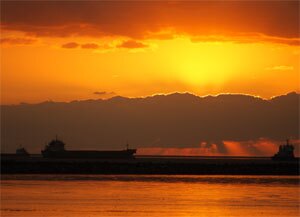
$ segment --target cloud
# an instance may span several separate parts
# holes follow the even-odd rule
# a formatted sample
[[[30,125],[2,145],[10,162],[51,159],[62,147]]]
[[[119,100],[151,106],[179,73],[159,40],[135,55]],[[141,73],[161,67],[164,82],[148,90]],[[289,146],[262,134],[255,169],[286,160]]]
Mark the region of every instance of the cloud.
[[[92,43],[85,43],[87,44],[83,44],[82,43],[81,48],[86,49],[98,49],[100,46],[98,44]]]
[[[171,29],[170,30],[166,30],[158,32],[147,32],[144,37],[144,39],[148,39],[161,40],[169,40],[174,39],[177,35],[176,31],[175,31]]]
[[[260,138],[256,140],[240,141],[225,141],[223,142],[227,150],[227,154],[231,156],[273,156],[278,150],[279,145],[283,144],[283,142],[282,141],[278,141],[265,138]],[[295,148],[295,153],[298,157],[300,148],[299,143],[300,140],[295,139],[291,141]]]
[[[162,155],[185,156],[259,156],[270,157],[274,155],[278,150],[279,145],[282,144],[282,141],[277,141],[264,138],[259,138],[258,140],[234,141],[224,141],[217,143],[213,143],[201,142],[199,146],[193,147],[184,147],[180,148],[176,147],[147,147],[138,149],[138,155]],[[295,155],[298,156],[300,155],[300,140],[291,140],[290,142],[294,145],[295,149]],[[220,148],[220,144],[225,147],[225,151]]]
[[[99,49],[106,50],[114,48],[114,47],[111,46],[107,44],[100,45],[95,43],[87,43],[81,44],[77,42],[69,42],[64,44],[60,47],[65,48],[69,48],[69,49],[81,47],[83,49],[89,49],[94,50],[92,49],[96,50]]]
[[[287,71],[294,70],[294,67],[292,66],[282,65],[278,65],[280,66],[274,66],[265,68],[266,70],[279,71]]]
[[[291,38],[273,37],[269,36],[259,33],[234,33],[236,34],[220,35],[206,35],[194,37],[191,38],[191,41],[196,43],[199,42],[223,42],[244,43],[248,43],[267,42],[281,44],[285,44],[293,46],[299,46],[300,44],[300,38]]]
[[[75,42],[71,42],[64,44],[60,47],[64,48],[71,49],[79,47],[79,44]]]
[[[105,96],[106,97],[110,97],[116,95],[116,93],[114,92],[98,91],[93,92],[94,95]]]
[[[5,38],[1,38],[0,41],[1,44],[7,44],[22,45],[27,45],[32,44],[36,41],[35,39],[27,38],[18,38],[9,37]]]
[[[107,93],[108,92],[102,91],[97,91],[92,94],[100,95],[103,95]]]
[[[183,148],[175,148],[177,147],[171,148],[158,147],[140,148],[138,150],[138,155],[160,155],[179,156],[220,156],[225,155],[219,152],[217,147],[216,144],[213,144],[212,147],[208,148],[203,147]]]
[[[233,33],[259,33],[273,38],[275,43],[285,43],[299,45],[299,1],[231,1],[159,2],[126,2],[78,1],[63,1],[59,2],[49,1],[1,1],[1,28],[4,30],[15,30],[24,32],[30,35],[53,37],[84,36],[100,37],[103,36],[119,36],[131,38],[137,40],[147,39],[152,38],[171,39],[173,35],[163,34],[161,33],[167,30],[172,29],[173,34],[183,34],[195,37],[209,35],[229,35]]]
[[[116,46],[119,48],[127,48],[132,49],[141,48],[145,48],[149,46],[145,44],[137,41],[131,40],[126,40],[128,41],[124,41],[120,44]]]

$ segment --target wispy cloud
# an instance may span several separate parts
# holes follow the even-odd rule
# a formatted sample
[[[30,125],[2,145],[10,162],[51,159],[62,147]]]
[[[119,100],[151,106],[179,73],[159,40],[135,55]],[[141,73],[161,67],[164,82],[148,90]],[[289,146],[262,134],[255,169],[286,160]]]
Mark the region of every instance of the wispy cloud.
[[[111,97],[116,95],[116,93],[114,92],[98,91],[93,92],[94,95],[97,95],[103,97]]]
[[[85,43],[87,44],[83,44],[82,43],[81,48],[86,49],[98,49],[100,46],[98,44],[94,43]]]
[[[63,48],[71,49],[79,47],[79,44],[75,42],[68,42],[70,43],[66,43],[61,46]]]
[[[279,44],[284,44],[294,46],[300,46],[300,39],[298,38],[288,38],[271,36],[265,35],[261,33],[249,32],[242,32],[238,33],[223,35],[222,34],[216,35],[207,35],[195,36],[191,38],[191,41],[196,43],[197,42],[223,42],[242,43],[261,43],[265,42]]]
[[[120,44],[116,46],[119,48],[126,48],[133,49],[140,48],[144,48],[148,47],[148,45],[138,41],[132,40],[126,40],[128,41],[124,41]]]
[[[6,37],[8,38],[4,38],[0,39],[0,43],[3,44],[7,44],[22,45],[26,45],[33,44],[36,40],[37,39],[27,38],[22,38]]]
[[[117,48],[122,49],[122,48],[131,49],[139,49],[149,47],[149,45],[138,41],[132,40],[126,40],[120,43],[116,43],[116,40],[115,43],[113,45],[109,44],[105,44],[89,43],[81,43],[83,44],[76,42],[69,42],[61,45],[62,48],[72,49],[77,48],[87,49],[94,50],[109,50]]]
[[[292,66],[284,65],[280,65],[278,66],[273,66],[265,68],[265,70],[270,70],[274,71],[272,70],[277,71],[289,71],[294,69],[294,67]]]
[[[156,147],[147,147],[138,149],[138,153],[141,155],[166,155],[199,156],[271,156],[276,153],[281,142],[263,138],[257,140],[239,141],[224,141],[210,144],[206,142],[201,142],[199,146],[191,147]],[[295,147],[295,152],[296,156],[299,156],[300,140],[292,140],[291,142]]]

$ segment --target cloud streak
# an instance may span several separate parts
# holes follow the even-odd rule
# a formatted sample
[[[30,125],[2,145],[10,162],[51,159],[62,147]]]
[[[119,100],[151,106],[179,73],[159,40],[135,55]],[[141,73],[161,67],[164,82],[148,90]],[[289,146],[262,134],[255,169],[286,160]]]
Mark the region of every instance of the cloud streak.
[[[86,49],[98,49],[100,46],[98,44],[94,43],[85,43],[87,44],[83,44],[82,43],[81,48]]]
[[[63,48],[71,49],[79,47],[79,44],[75,42],[68,42],[70,43],[66,43],[61,46]]]
[[[267,67],[266,70],[277,71],[287,71],[294,70],[294,67],[292,66],[282,65],[277,66]]]
[[[148,46],[148,45],[138,41],[130,40],[126,40],[122,42],[113,46],[108,44],[101,45],[94,43],[85,43],[81,44],[76,42],[69,42],[61,45],[62,49],[63,48],[71,49],[78,48],[93,50],[107,50],[115,48],[135,49],[147,48]]]
[[[123,41],[121,44],[117,45],[117,48],[124,48],[133,49],[144,48],[148,47],[148,45],[141,42],[136,41],[132,40],[126,40],[128,41]]]
[[[220,35],[205,35],[191,38],[191,41],[196,43],[199,42],[223,42],[244,43],[248,43],[267,42],[281,44],[285,44],[293,46],[299,46],[300,44],[300,38],[291,38],[275,37],[269,36],[259,33],[234,33],[236,34]]]
[[[37,41],[35,39],[27,38],[19,38],[11,37],[7,37],[5,38],[1,38],[0,41],[1,44],[19,45],[27,45],[32,44]]]
[[[107,97],[112,97],[116,95],[116,93],[114,92],[98,91],[94,91],[96,92],[93,92],[93,94],[98,96],[106,98]]]
[[[193,147],[180,148],[176,147],[150,147],[142,148],[138,149],[138,154],[143,155],[155,155],[192,156],[255,156],[268,157],[272,156],[277,152],[279,147],[282,143],[282,141],[277,141],[264,138],[261,138],[257,140],[239,141],[223,141],[219,143],[214,143],[210,144],[206,142],[201,142],[199,146]],[[300,140],[292,140],[291,142],[295,148],[295,155],[300,157]]]

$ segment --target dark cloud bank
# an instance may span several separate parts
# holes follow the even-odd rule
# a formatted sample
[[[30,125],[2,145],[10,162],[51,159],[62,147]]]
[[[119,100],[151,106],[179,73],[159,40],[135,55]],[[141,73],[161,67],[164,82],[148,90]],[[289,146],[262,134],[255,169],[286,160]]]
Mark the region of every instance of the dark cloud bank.
[[[225,153],[222,141],[254,141],[264,137],[274,141],[283,140],[289,137],[299,140],[299,94],[293,93],[268,100],[242,95],[225,95],[200,97],[189,94],[176,94],[162,95],[144,98],[126,98],[117,96],[107,100],[96,100],[76,101],[68,103],[48,102],[37,104],[6,105],[1,106],[1,145],[2,151],[13,151],[20,143],[32,151],[38,152],[50,139],[54,138],[56,134],[66,142],[69,148],[84,149],[88,148],[103,149],[113,149],[124,148],[127,139],[135,147],[139,148],[146,147],[198,147],[201,142],[213,143],[219,145],[218,149]]]
[[[156,34],[151,34],[166,29],[171,28],[177,33],[186,33],[196,36],[203,35],[252,33],[261,33],[269,36],[285,38],[289,39],[294,38],[299,38],[299,1],[187,1],[176,2],[156,1],[123,1],[119,2],[111,1],[1,1],[1,28],[8,30],[17,30],[36,36],[65,37],[73,35],[94,36],[118,35],[137,39],[153,37],[156,38]]]

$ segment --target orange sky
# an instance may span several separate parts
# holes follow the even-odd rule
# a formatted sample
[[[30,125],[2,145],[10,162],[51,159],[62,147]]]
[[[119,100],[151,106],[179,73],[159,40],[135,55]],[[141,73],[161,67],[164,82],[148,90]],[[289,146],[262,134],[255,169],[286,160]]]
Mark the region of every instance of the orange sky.
[[[293,91],[299,91],[299,3],[295,1],[271,1],[203,2],[91,2],[75,1],[56,2],[50,1],[36,2],[22,1],[24,2],[1,1],[1,104],[27,102],[33,103],[47,100],[62,101],[93,98],[104,98],[120,95],[134,97],[173,92],[190,92],[199,95],[226,93],[242,93],[256,95],[267,98]]]

